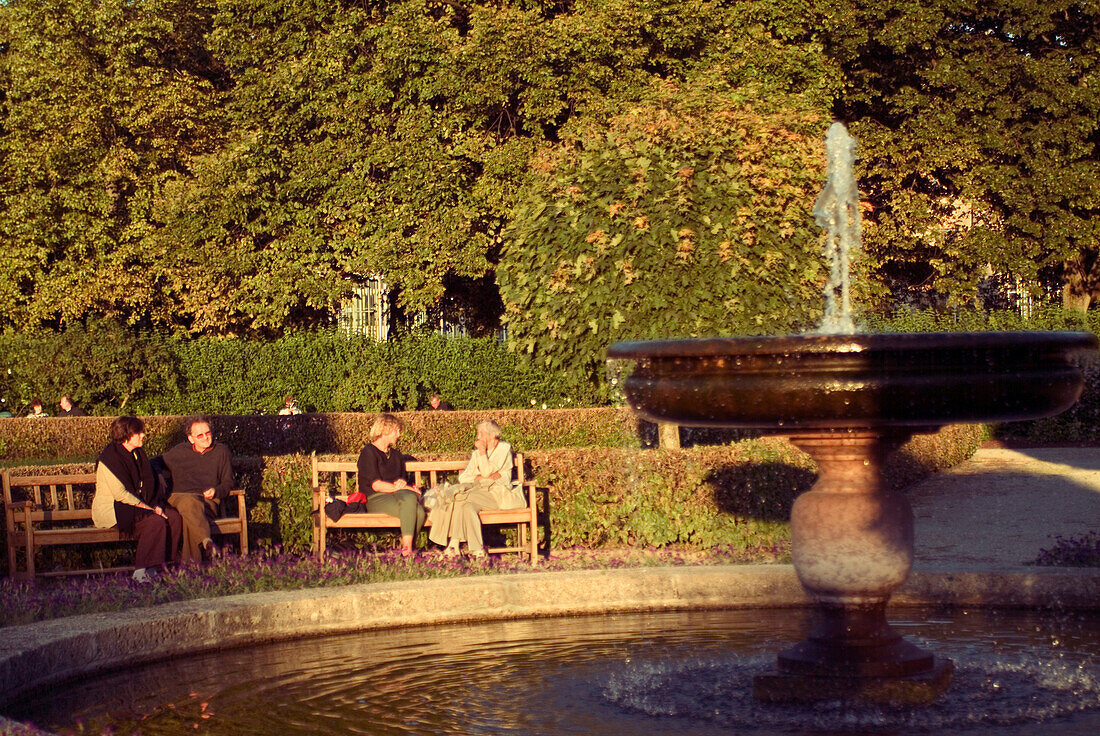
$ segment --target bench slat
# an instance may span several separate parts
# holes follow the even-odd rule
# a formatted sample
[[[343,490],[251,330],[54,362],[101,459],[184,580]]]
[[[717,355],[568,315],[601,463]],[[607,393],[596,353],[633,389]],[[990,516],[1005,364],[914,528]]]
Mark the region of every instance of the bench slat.
[[[94,485],[96,477],[94,473],[76,473],[72,474],[29,476],[11,476],[10,481],[12,487],[19,487],[36,485],[41,486],[55,484]]]
[[[62,521],[85,520],[92,520],[91,509],[83,509],[71,510],[51,508],[44,510],[32,510],[30,517],[33,522],[47,522]]]
[[[80,527],[68,529],[34,529],[33,542],[35,547],[50,545],[78,544],[121,541],[128,540],[115,528]]]

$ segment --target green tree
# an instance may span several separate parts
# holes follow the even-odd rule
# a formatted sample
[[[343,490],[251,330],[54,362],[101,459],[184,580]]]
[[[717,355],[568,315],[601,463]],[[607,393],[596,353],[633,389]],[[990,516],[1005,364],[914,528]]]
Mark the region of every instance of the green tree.
[[[214,108],[226,81],[223,69],[202,50],[201,37],[209,22],[213,0],[12,0],[0,6],[0,32],[2,36],[3,126],[0,138],[0,235],[5,255],[0,274],[0,310],[6,324],[59,324],[92,315],[114,316],[131,323],[163,318],[174,311],[165,301],[157,251],[150,249],[150,236],[159,226],[152,213],[156,193],[165,180],[188,167],[190,157],[202,151],[219,125]]]
[[[537,162],[533,179],[514,217],[498,275],[513,344],[551,369],[574,372],[593,385],[601,383],[607,345],[620,339],[773,333],[807,326],[820,313],[822,274],[820,230],[812,223],[811,206],[824,178],[822,139],[826,125],[822,102],[812,98],[731,86],[720,66],[711,73],[686,83],[655,82],[643,98],[627,102],[604,123],[582,127]]]
[[[845,88],[836,109],[860,142],[861,185],[873,208],[865,218],[864,244],[884,286],[895,291],[928,290],[948,295],[956,303],[971,299],[980,280],[992,272],[1032,281],[1044,271],[1062,276],[1067,304],[1085,307],[1100,288],[1100,11],[1095,0],[953,0],[932,5],[914,0],[837,0],[829,9],[826,51],[844,70]]]
[[[501,224],[532,150],[531,134],[519,124],[515,108],[523,92],[515,73],[525,49],[537,46],[538,15],[506,6],[495,9],[405,0],[382,4],[264,0],[222,0],[209,41],[212,49],[233,70],[235,85],[225,105],[233,132],[224,146],[197,161],[195,169],[170,184],[163,202],[164,238],[183,245],[171,267],[174,299],[194,318],[193,329],[205,331],[280,330],[285,324],[321,323],[356,281],[381,275],[397,289],[402,307],[419,309],[439,304],[449,279],[479,280],[491,267]]]
[[[584,0],[568,4],[515,0],[458,3],[418,0],[371,3],[348,0],[43,0],[0,4],[0,82],[4,89],[0,134],[0,237],[8,246],[0,276],[0,323],[53,325],[96,315],[214,335],[277,335],[289,327],[324,323],[357,280],[380,275],[397,288],[400,304],[409,311],[440,305],[449,287],[479,292],[463,303],[498,309],[491,276],[500,256],[502,236],[532,160],[592,122],[607,121],[659,79],[677,83],[719,63],[732,87],[763,84],[761,93],[825,93],[831,86],[819,49],[798,19],[803,9],[793,0],[730,3],[722,0]]]

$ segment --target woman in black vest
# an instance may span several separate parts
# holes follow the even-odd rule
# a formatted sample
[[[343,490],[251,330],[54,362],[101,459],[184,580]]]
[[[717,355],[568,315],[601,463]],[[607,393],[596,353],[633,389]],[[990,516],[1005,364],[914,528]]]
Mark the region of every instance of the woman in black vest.
[[[117,528],[125,534],[131,535],[137,540],[134,579],[140,582],[151,582],[146,569],[177,561],[182,522],[178,512],[167,504],[143,447],[146,426],[138,417],[123,416],[113,420],[109,430],[110,441],[98,457],[96,468],[96,488],[92,504],[93,523],[100,528]]]

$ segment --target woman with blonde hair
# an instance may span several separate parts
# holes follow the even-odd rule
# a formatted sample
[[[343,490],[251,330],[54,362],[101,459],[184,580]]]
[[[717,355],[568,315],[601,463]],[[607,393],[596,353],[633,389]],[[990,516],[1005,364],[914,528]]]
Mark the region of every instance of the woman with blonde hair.
[[[484,557],[485,553],[479,512],[483,509],[512,509],[525,507],[526,503],[521,490],[513,484],[513,457],[510,445],[500,440],[501,430],[495,421],[486,420],[477,424],[475,445],[466,468],[459,474],[459,485],[447,489],[430,511],[431,527],[429,538],[435,543],[446,546],[444,553],[448,557],[459,554],[459,543],[466,542],[470,556]]]
[[[405,556],[413,555],[413,541],[425,523],[426,516],[419,489],[407,482],[404,457],[395,446],[404,428],[404,423],[397,417],[391,414],[381,414],[372,425],[368,435],[368,442],[360,453],[357,464],[359,492],[365,495],[367,511],[371,513],[384,513],[399,517],[401,533],[401,553]]]

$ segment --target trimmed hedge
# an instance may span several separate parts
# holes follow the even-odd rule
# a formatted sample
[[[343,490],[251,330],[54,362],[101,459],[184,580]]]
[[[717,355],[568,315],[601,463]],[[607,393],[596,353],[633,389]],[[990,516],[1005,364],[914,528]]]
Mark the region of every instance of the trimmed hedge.
[[[587,448],[529,452],[537,481],[552,488],[550,511],[552,542],[554,547],[639,545],[644,546],[685,545],[708,548],[723,544],[742,548],[785,546],[789,543],[789,515],[794,498],[813,484],[817,469],[810,457],[779,436],[744,440],[732,445],[669,451],[645,451],[622,448]],[[982,429],[976,425],[955,425],[934,434],[916,436],[891,456],[884,474],[893,489],[899,489],[969,458],[981,443]]]
[[[622,447],[531,449],[518,441],[514,446],[528,457],[532,476],[540,486],[550,488],[549,507],[550,543],[553,548],[681,545],[705,549],[725,545],[762,555],[785,556],[789,542],[788,516],[795,496],[811,487],[816,473],[812,460],[780,436],[745,440],[732,445],[669,451]],[[277,456],[239,456],[233,461],[239,484],[246,492],[251,540],[260,545],[281,545],[284,550],[305,554],[311,546],[309,455],[292,454]],[[967,459],[980,444],[983,429],[976,425],[957,425],[935,434],[915,437],[891,457],[884,475],[895,489]],[[380,540],[385,546],[393,543],[392,535],[349,532],[334,536],[334,543],[359,547]],[[13,468],[16,474],[91,470],[90,462],[71,464]],[[425,459],[463,456],[472,440],[467,430],[464,447],[457,451],[413,452],[410,444],[404,449]],[[51,555],[65,555],[67,550],[51,551]],[[355,454],[341,454],[342,459],[354,459]],[[71,553],[87,555],[89,550],[76,550]]]
[[[630,410],[621,408],[590,408],[580,409],[452,411],[422,411],[397,413],[407,423],[401,446],[409,453],[466,453],[472,445],[476,422],[489,418],[496,420],[514,446],[532,449],[583,446],[638,447],[640,435],[652,439],[653,435]],[[357,454],[365,443],[369,428],[378,415],[361,413],[338,413],[289,416],[245,415],[210,416],[210,420],[217,439],[229,445],[235,455],[272,456],[299,453]],[[0,418],[0,462],[96,458],[105,444],[112,417],[39,418]],[[162,453],[175,444],[185,441],[184,416],[146,416],[146,450],[151,456]]]
[[[595,406],[593,390],[537,365],[525,356],[509,350],[506,344],[487,338],[446,337],[432,333],[413,333],[382,343],[336,331],[295,332],[270,341],[204,338],[184,339],[153,332],[140,332],[108,320],[84,326],[75,323],[61,333],[0,331],[0,407],[24,417],[32,397],[43,399],[47,413],[56,414],[62,393],[93,414],[114,415],[127,413],[180,415],[199,411],[224,414],[248,414],[278,411],[288,393],[294,395],[303,409],[321,412],[414,410],[427,406],[429,394],[439,392],[455,407],[468,409]]]

